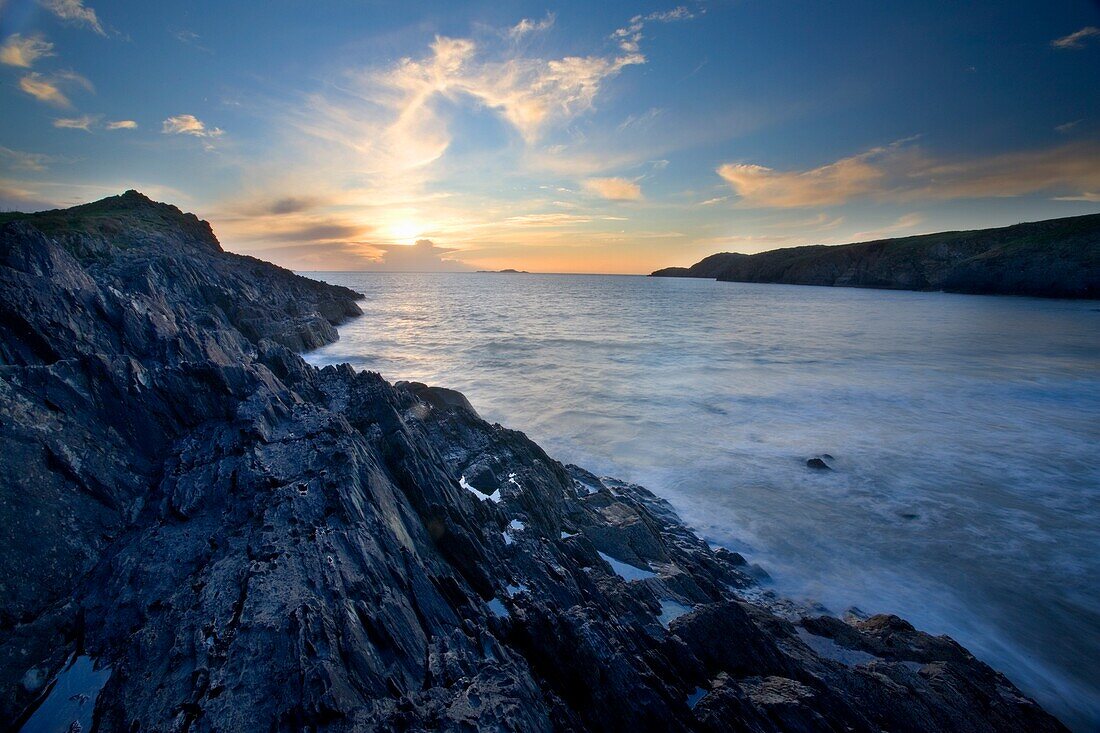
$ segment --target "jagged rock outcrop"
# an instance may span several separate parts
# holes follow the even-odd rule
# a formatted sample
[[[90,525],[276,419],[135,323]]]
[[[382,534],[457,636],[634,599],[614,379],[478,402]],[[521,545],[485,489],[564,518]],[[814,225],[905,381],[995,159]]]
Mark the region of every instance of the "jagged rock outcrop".
[[[335,338],[334,325],[358,312],[354,293],[221,251],[208,225],[130,192],[92,205],[13,220],[0,227],[0,580],[0,723],[15,728],[50,692],[50,682],[76,653],[111,671],[94,702],[95,724],[103,731],[401,730],[1056,731],[1063,728],[1009,682],[948,638],[926,636],[894,616],[848,622],[765,602],[741,556],[708,546],[680,522],[669,505],[644,489],[557,463],[521,433],[482,421],[460,393],[413,383],[390,385],[375,374],[344,367],[312,368],[294,352]]]
[[[833,246],[817,245],[779,249],[755,254],[721,253],[710,256],[689,267],[671,267],[653,272],[650,276],[707,278],[728,281],[955,292],[978,294],[1004,294],[1070,298],[1100,298],[1100,213],[975,231],[950,232]]]

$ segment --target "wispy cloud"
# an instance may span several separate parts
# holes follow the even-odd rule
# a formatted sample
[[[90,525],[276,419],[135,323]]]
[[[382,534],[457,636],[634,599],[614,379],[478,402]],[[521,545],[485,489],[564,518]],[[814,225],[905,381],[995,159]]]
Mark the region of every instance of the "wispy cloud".
[[[628,25],[618,29],[612,34],[612,38],[617,42],[623,51],[632,54],[640,52],[640,43],[644,37],[643,32],[644,27],[647,22],[653,22],[666,23],[690,19],[695,16],[685,7],[680,6],[668,11],[653,12],[647,15],[637,15],[632,17]]]
[[[1100,36],[1100,28],[1093,26],[1086,26],[1077,31],[1051,41],[1051,45],[1056,48],[1066,50],[1078,50],[1084,48],[1088,39],[1093,37]]]
[[[868,241],[882,239],[894,236],[900,233],[909,232],[924,222],[924,217],[917,213],[908,213],[900,217],[892,223],[870,230],[856,232],[849,236],[852,241]]]
[[[18,170],[37,172],[45,171],[49,164],[58,158],[46,154],[26,152],[0,146],[0,160],[4,161],[7,167]]]
[[[99,115],[83,115],[73,118],[60,118],[54,119],[53,124],[54,128],[67,129],[75,129],[90,132],[93,125],[97,123],[100,117]]]
[[[619,132],[625,131],[629,128],[640,128],[644,127],[660,116],[663,111],[661,108],[654,107],[639,115],[631,114],[618,125],[617,130]]]
[[[843,159],[808,171],[777,171],[761,165],[748,163],[727,163],[717,169],[718,174],[727,181],[745,204],[769,207],[793,207],[834,205],[874,191],[884,174],[869,161],[881,151],[875,151]]]
[[[221,137],[225,133],[221,128],[208,126],[192,114],[182,114],[169,117],[162,122],[161,133],[173,135],[185,135],[204,139],[207,151],[213,149],[213,140]]]
[[[1071,132],[1075,128],[1084,120],[1078,119],[1063,124],[1057,125],[1054,129],[1058,132],[1064,134]]]
[[[871,150],[808,170],[779,171],[756,164],[731,163],[720,166],[716,172],[732,186],[742,206],[769,208],[804,207],[838,205],[859,198],[889,201],[1006,197],[1047,191],[1068,195],[1100,188],[1100,144],[1079,144],[966,159],[941,159],[928,155],[917,147],[901,142]]]
[[[260,205],[257,209],[259,213],[266,214],[281,215],[297,213],[309,210],[319,205],[321,202],[317,197],[286,196]]]
[[[645,21],[669,22],[692,19],[695,15],[684,6],[679,6],[671,10],[654,12],[644,17]]]
[[[8,37],[0,48],[0,63],[23,68],[30,68],[40,58],[53,56],[53,44],[47,41],[40,35],[22,36],[18,32]]]
[[[549,60],[517,56],[495,59],[483,57],[474,40],[437,37],[431,46],[431,55],[421,60],[406,59],[393,69],[366,75],[364,91],[373,99],[390,107],[397,114],[391,129],[401,139],[414,132],[431,132],[429,149],[441,153],[449,139],[443,122],[432,107],[433,100],[440,98],[457,98],[464,94],[496,111],[528,141],[535,141],[547,124],[570,119],[590,109],[604,82],[629,65],[645,63],[640,53],[615,56],[570,56]]]
[[[514,40],[516,40],[533,33],[542,32],[548,30],[553,27],[556,17],[554,13],[548,12],[542,20],[534,21],[525,17],[515,25],[508,29],[507,35]]]
[[[1100,191],[1090,192],[1089,190],[1078,195],[1054,197],[1054,200],[1061,201],[1095,202],[1100,202]]]
[[[178,29],[180,30],[170,31],[172,36],[182,43],[205,53],[213,53],[212,49],[205,46],[202,42],[202,38],[198,33],[185,29]]]
[[[110,121],[105,124],[105,129],[113,131],[114,130],[126,130],[135,129],[138,127],[138,123],[133,120],[119,120],[117,121]]]
[[[82,76],[72,71],[63,71],[47,75],[34,72],[27,74],[20,79],[19,85],[21,90],[42,102],[63,108],[70,108],[72,104],[66,93],[62,91],[63,87],[78,87],[90,92],[94,90],[92,83]]]
[[[642,196],[641,188],[636,182],[620,177],[608,177],[606,178],[591,178],[584,181],[584,189],[590,193],[609,200],[640,200]]]
[[[697,204],[700,206],[712,206],[729,200],[730,196],[718,196],[720,197],[715,197],[702,201]]]
[[[94,9],[84,5],[83,0],[38,0],[39,4],[61,19],[80,25],[84,25],[100,35],[107,35]]]

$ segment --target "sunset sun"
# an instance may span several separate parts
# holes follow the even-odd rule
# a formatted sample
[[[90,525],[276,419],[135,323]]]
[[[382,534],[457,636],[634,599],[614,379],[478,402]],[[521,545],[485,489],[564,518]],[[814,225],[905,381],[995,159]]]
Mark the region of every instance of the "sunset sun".
[[[413,245],[422,232],[421,226],[415,221],[408,219],[401,219],[388,226],[387,231],[388,236],[391,241],[398,244],[404,244]]]

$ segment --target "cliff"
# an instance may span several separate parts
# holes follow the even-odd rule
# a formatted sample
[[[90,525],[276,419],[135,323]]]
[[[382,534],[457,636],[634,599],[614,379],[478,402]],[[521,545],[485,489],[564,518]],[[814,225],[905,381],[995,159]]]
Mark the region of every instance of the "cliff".
[[[687,268],[674,267],[656,271],[651,276],[711,278],[724,281],[858,287],[985,294],[1004,294],[1075,298],[1100,298],[1100,214],[1013,225],[1001,228],[959,232],[950,232],[832,246],[818,245],[780,249],[751,255],[724,253],[712,255]]]
[[[1059,731],[1059,723],[951,639],[924,634],[895,616],[834,618],[767,595],[741,556],[708,546],[684,526],[666,503],[644,489],[557,463],[522,434],[482,420],[459,393],[338,367],[312,368],[294,352],[335,339],[334,325],[358,313],[355,293],[222,251],[208,224],[130,192],[81,208],[6,218],[0,229],[0,666],[0,724],[8,730],[64,707],[101,731],[605,730],[790,731]]]

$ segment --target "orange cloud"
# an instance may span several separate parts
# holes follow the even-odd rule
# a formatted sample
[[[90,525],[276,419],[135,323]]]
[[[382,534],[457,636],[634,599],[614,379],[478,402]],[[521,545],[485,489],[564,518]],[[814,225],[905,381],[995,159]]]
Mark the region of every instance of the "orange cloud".
[[[880,201],[901,201],[1004,197],[1046,192],[1072,195],[1100,188],[1100,145],[1079,144],[960,160],[936,159],[903,142],[877,148],[809,170],[779,171],[755,164],[730,163],[720,166],[716,172],[731,185],[744,207],[785,208],[839,205],[855,199],[868,198]]]
[[[62,90],[62,86],[78,86],[90,92],[94,90],[91,82],[82,76],[72,71],[66,71],[48,75],[44,75],[37,72],[32,72],[22,77],[19,83],[21,90],[40,101],[57,107],[68,108],[72,106],[71,102]]]
[[[17,33],[10,36],[0,48],[0,63],[23,68],[30,68],[38,58],[53,56],[53,44],[45,40],[39,35],[25,37]]]
[[[627,179],[618,177],[610,177],[606,178],[591,178],[584,181],[584,189],[594,195],[611,200],[639,200],[643,197],[640,186],[636,183]]]

